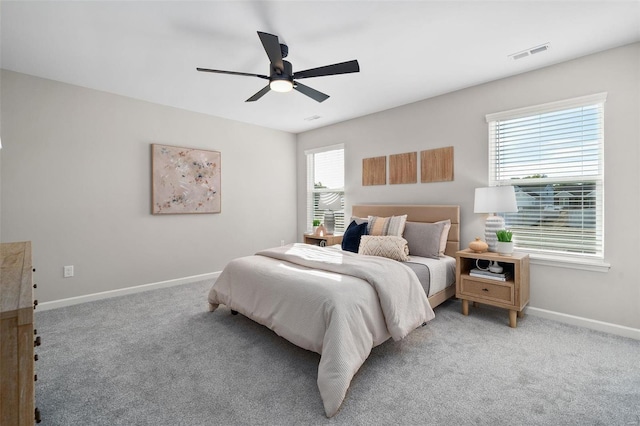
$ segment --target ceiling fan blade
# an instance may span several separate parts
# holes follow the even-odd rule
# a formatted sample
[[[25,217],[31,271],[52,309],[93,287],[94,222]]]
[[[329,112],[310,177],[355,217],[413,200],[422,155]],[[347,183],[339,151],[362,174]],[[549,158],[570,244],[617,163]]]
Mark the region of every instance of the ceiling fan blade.
[[[270,34],[258,31],[258,34],[262,43],[266,53],[272,65],[279,70],[282,71],[284,70],[284,66],[280,44],[277,36]]]
[[[315,100],[318,102],[322,102],[330,97],[329,96],[310,87],[304,85],[298,82],[294,81],[294,89]]]
[[[268,85],[262,89],[245,101],[246,102],[253,102],[258,100],[268,92],[270,91],[270,86]]]
[[[236,75],[260,77],[258,78],[268,79],[269,77],[265,75],[248,73],[239,72],[231,71],[218,70],[202,68],[197,68],[196,67],[197,71],[204,72],[216,73],[227,74]]]
[[[316,77],[350,73],[359,72],[360,70],[359,65],[357,60],[350,61],[334,64],[316,68],[310,69],[305,70],[294,73],[294,78],[298,79],[303,78]]]

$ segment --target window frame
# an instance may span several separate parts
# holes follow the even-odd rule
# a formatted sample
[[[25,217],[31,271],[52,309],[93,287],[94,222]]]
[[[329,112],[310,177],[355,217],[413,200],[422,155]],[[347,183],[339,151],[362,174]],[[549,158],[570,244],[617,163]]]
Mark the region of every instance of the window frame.
[[[596,196],[600,206],[600,212],[596,214],[596,228],[600,233],[601,242],[597,247],[597,254],[572,254],[549,250],[518,247],[517,242],[517,232],[514,238],[516,249],[530,254],[531,262],[536,264],[602,272],[608,271],[610,267],[609,263],[605,261],[605,234],[604,201],[605,197],[604,188],[604,125],[605,119],[604,106],[607,96],[607,92],[595,94],[495,113],[485,115],[488,128],[488,186],[514,185],[512,180],[499,179],[498,160],[494,157],[497,149],[496,123],[501,121],[517,119],[595,105],[599,105],[601,131],[598,152],[598,174],[592,178],[579,177],[534,179],[526,183],[550,183],[554,182],[565,184],[571,180],[594,181],[598,192]]]
[[[304,151],[306,162],[306,232],[311,232],[313,228],[312,220],[319,215],[314,215],[315,209],[314,198],[314,194],[333,193],[337,193],[341,195],[341,200],[342,208],[341,212],[336,215],[336,225],[334,233],[339,234],[343,233],[346,228],[344,217],[345,194],[344,183],[345,174],[344,163],[344,152],[345,154],[344,144],[337,144],[306,150]],[[315,188],[315,170],[314,159],[316,154],[338,150],[342,150],[343,160],[343,167],[342,171],[343,179],[343,186],[340,188]],[[343,217],[340,220],[340,213]],[[340,222],[342,226],[337,226]]]

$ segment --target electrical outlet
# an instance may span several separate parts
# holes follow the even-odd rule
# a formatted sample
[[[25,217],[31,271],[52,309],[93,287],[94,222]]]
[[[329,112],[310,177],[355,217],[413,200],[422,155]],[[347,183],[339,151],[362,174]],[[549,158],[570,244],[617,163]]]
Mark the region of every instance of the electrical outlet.
[[[74,266],[72,265],[68,265],[70,266],[64,266],[63,271],[63,276],[66,278],[75,276],[74,275]]]

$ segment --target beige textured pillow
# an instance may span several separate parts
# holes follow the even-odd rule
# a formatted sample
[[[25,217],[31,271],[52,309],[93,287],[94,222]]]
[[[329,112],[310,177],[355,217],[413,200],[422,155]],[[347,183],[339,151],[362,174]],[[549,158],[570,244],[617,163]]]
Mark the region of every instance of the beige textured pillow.
[[[368,223],[367,232],[369,235],[386,236],[388,235],[393,236],[402,237],[404,231],[407,215],[386,217],[368,216]]]
[[[358,254],[384,257],[399,261],[408,261],[409,250],[407,241],[404,238],[395,236],[380,236],[362,235],[358,252]]]

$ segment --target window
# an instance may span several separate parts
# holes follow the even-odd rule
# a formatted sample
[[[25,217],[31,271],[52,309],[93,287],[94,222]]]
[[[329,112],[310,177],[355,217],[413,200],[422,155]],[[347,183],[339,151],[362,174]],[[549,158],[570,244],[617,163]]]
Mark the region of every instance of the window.
[[[602,261],[604,257],[604,228],[603,224],[604,196],[603,150],[604,136],[604,104],[607,94],[598,94],[580,98],[510,111],[487,115],[489,131],[489,186],[514,185],[519,212],[504,214],[506,225],[513,231],[515,247],[541,256],[548,255],[570,262],[585,263]]]
[[[311,231],[314,219],[324,223],[326,213],[329,217],[333,211],[335,221],[334,232],[344,232],[344,149],[342,145],[337,145],[314,150],[305,151],[307,159],[307,229]]]

